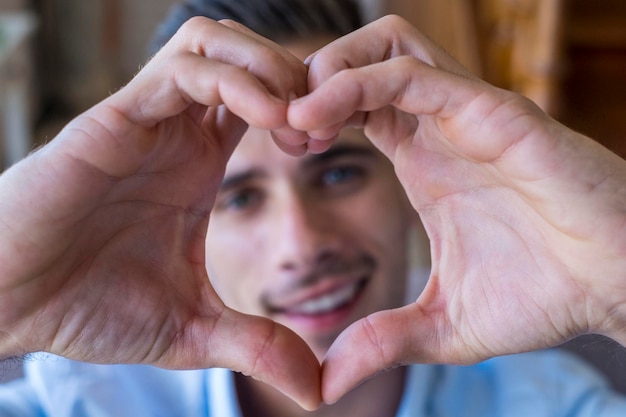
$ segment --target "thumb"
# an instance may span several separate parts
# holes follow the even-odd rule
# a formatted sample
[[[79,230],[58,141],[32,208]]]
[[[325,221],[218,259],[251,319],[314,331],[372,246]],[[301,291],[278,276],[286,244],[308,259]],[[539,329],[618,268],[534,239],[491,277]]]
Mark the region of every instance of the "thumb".
[[[442,330],[440,323],[445,323],[445,320],[438,320],[443,314],[427,311],[416,303],[397,309],[377,312],[352,324],[337,338],[329,350],[322,365],[322,398],[325,403],[331,404],[336,402],[349,391],[376,374],[400,366],[412,363],[428,363],[439,362],[438,358],[445,357],[450,362],[450,356],[440,350]]]
[[[226,308],[217,319],[201,320],[193,325],[190,333],[192,337],[191,343],[196,348],[188,349],[188,343],[183,345],[186,352],[199,352],[198,359],[192,358],[192,365],[197,367],[196,359],[205,366],[227,368],[268,384],[272,386],[296,402],[304,409],[311,410],[318,408],[321,402],[320,389],[320,366],[318,360],[305,342],[290,329],[266,318],[248,315]]]

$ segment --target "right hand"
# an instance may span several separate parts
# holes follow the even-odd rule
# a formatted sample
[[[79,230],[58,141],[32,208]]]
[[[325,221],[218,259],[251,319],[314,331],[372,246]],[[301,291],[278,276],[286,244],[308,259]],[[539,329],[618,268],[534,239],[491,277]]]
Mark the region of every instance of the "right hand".
[[[319,405],[319,363],[306,344],[291,331],[269,320],[243,315],[226,307],[212,288],[205,267],[205,237],[208,219],[227,160],[248,125],[273,131],[281,146],[292,153],[301,152],[306,137],[286,126],[287,99],[306,92],[306,66],[281,48],[232,23],[222,24],[199,17],[188,22],[128,85],[71,122],[55,139],[0,176],[0,355],[7,357],[37,351],[51,352],[72,359],[97,363],[142,363],[173,369],[227,367],[270,383],[309,409]]]

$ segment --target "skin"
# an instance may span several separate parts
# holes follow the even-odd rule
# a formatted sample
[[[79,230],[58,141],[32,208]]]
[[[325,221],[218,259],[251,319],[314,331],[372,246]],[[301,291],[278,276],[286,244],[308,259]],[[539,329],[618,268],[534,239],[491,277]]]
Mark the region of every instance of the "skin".
[[[400,307],[405,301],[409,233],[423,233],[416,217],[388,159],[375,148],[360,129],[344,129],[331,149],[324,153],[293,157],[280,150],[270,139],[270,132],[250,127],[229,160],[210,220],[206,243],[207,266],[214,287],[225,304],[241,312],[269,318],[293,330],[305,341],[321,362],[335,339],[350,324],[377,311]],[[245,414],[253,416],[334,416],[339,415],[382,416],[395,414],[404,384],[404,369],[374,377],[353,391],[338,403],[305,413],[291,401],[268,386],[240,376],[237,382]],[[324,314],[297,314],[281,311],[296,308],[306,301],[336,293],[337,289],[351,287],[360,282],[358,295],[346,305],[342,303]],[[286,49],[301,59],[331,41],[331,36],[319,36],[285,44]]]
[[[292,141],[300,142],[304,136],[286,125],[287,98],[306,91],[306,69],[301,62],[281,48],[236,25],[198,18],[187,22],[174,39],[157,54],[127,86],[74,120],[49,144],[3,173],[0,183],[0,357],[9,357],[43,350],[77,360],[99,363],[141,363],[174,369],[228,367],[267,382],[309,409],[318,407],[320,400],[319,362],[308,347],[296,334],[270,320],[246,316],[226,307],[211,286],[205,266],[205,241],[208,219],[229,156],[248,125],[274,131],[274,137],[289,136]]]
[[[269,132],[251,129],[244,137],[228,164],[223,185],[218,194],[209,225],[207,240],[207,261],[214,287],[227,305],[245,313],[268,317],[290,328],[303,338],[321,361],[329,347],[342,330],[357,319],[379,310],[402,306],[407,270],[407,240],[414,214],[390,164],[359,131],[344,131],[341,139],[325,154],[295,158],[279,150],[269,139]],[[313,297],[319,297],[362,281],[366,285],[359,292],[358,302],[339,318],[327,318],[328,324],[313,316],[309,322],[304,314],[290,314],[285,310],[294,309]]]
[[[239,311],[269,318],[295,331],[308,345],[321,361],[337,336],[350,324],[376,311],[401,307],[405,297],[408,233],[413,232],[414,214],[388,160],[357,130],[344,130],[340,138],[329,151],[323,154],[295,158],[279,150],[271,141],[267,131],[250,129],[228,162],[224,181],[212,212],[207,239],[207,262],[213,285],[225,304]],[[372,379],[333,407],[324,407],[309,415],[341,415],[356,413],[363,416],[393,415],[403,386],[403,370]],[[246,378],[238,382],[253,415],[301,415],[303,410],[293,409],[293,403]],[[358,285],[356,297],[323,313],[305,314],[292,312],[304,303]]]
[[[416,302],[400,309],[373,314],[349,327],[331,347],[323,365],[323,398],[331,403],[368,376],[398,364],[418,362],[471,363],[497,355],[551,347],[577,335],[590,332],[604,334],[624,344],[626,308],[626,162],[597,143],[557,123],[524,98],[477,80],[405,21],[391,15],[330,44],[309,58],[309,95],[290,105],[288,119],[291,126],[309,132],[318,149],[331,144],[337,128],[346,124],[363,126],[369,139],[390,158],[414,208],[419,212],[431,242],[432,270],[428,285]]]
[[[548,347],[585,332],[597,332],[626,343],[626,162],[595,142],[555,122],[526,99],[478,81],[406,22],[392,15],[328,45],[303,64],[284,49],[235,26],[195,18],[126,86],[73,121],[50,143],[0,175],[0,356],[7,357],[41,350],[96,363],[142,363],[169,368],[229,367],[267,382],[311,410],[321,401],[335,402],[363,380],[399,363],[420,362],[469,363],[492,356]],[[320,369],[316,355],[295,332],[266,318],[247,316],[225,305],[211,285],[204,262],[208,220],[229,157],[247,126],[271,131],[274,141],[290,153],[328,150],[341,128],[348,124],[364,128],[367,138],[388,157],[414,209],[418,212],[431,242],[432,274],[423,295],[403,308],[374,313],[348,327],[331,346]]]

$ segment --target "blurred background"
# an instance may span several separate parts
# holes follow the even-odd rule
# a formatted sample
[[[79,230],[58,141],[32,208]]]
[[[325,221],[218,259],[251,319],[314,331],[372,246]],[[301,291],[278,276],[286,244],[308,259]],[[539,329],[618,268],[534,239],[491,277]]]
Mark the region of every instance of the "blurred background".
[[[620,155],[626,158],[626,0],[361,0],[368,21],[388,12],[401,14],[439,43],[476,74],[499,86],[517,91],[529,97],[557,119],[599,141]],[[0,0],[0,167],[9,165],[25,155],[35,146],[52,139],[67,121],[125,84],[148,58],[146,51],[154,29],[175,0]],[[593,335],[570,342],[566,347],[585,357],[609,375],[617,388],[626,393],[626,351],[611,341]],[[8,379],[19,373],[20,361],[1,364],[0,379]]]

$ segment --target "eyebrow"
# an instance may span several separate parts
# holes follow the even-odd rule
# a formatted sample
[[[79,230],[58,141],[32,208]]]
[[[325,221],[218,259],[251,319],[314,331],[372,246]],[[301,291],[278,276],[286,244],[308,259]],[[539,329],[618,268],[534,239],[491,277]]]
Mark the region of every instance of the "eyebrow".
[[[255,169],[247,170],[240,173],[236,173],[231,175],[226,175],[223,180],[219,188],[219,191],[225,191],[229,189],[236,188],[238,185],[246,182],[256,178],[264,177],[265,175],[261,170]]]

